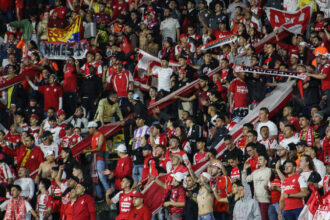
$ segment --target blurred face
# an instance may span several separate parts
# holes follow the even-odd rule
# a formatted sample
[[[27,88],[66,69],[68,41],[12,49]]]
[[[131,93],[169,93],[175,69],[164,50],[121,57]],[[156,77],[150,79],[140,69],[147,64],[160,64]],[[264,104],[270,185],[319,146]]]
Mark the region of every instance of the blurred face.
[[[233,141],[231,140],[225,140],[224,142],[227,149],[231,150],[236,146],[233,145]]]
[[[150,129],[150,131],[153,137],[154,135],[154,137],[157,136],[158,136],[159,132],[159,128],[158,130],[155,126],[151,126]]]
[[[329,176],[330,174],[330,165],[327,165],[326,168],[326,172]]]
[[[237,160],[232,159],[228,159],[228,164],[232,167],[236,167],[238,164],[238,160],[236,159]]]
[[[26,175],[25,168],[19,168],[18,172],[18,176],[21,178],[25,177]]]
[[[244,191],[244,187],[243,186],[239,186],[238,189],[238,193],[240,198],[244,198],[245,192]]]
[[[278,156],[281,157],[285,156],[287,152],[287,150],[282,147],[279,147],[277,151]]]
[[[259,119],[262,123],[263,122],[268,120],[268,115],[265,111],[261,110],[260,112],[259,110]]]
[[[49,162],[53,162],[55,158],[54,154],[50,154],[52,155],[47,156],[46,160]]]
[[[269,138],[269,128],[268,127],[265,127],[261,128],[260,132],[262,137],[265,139]]]
[[[26,137],[24,140],[24,143],[26,147],[31,147],[34,145],[34,141],[33,139],[32,141],[30,137]]]
[[[125,178],[123,178],[121,182],[121,188],[123,189],[129,187],[130,185],[129,181]]]
[[[290,127],[285,127],[284,130],[284,136],[285,138],[289,138],[293,136],[293,132]]]
[[[299,167],[302,169],[304,169],[308,167],[308,163],[306,159],[306,157],[302,156],[299,161]]]
[[[247,132],[246,139],[246,143],[254,142],[255,140],[255,138],[253,134],[249,132],[248,134]]]
[[[164,11],[164,15],[165,17],[169,17],[170,15],[170,10],[166,9]]]
[[[197,150],[200,150],[205,148],[205,143],[201,141],[197,142],[197,143],[196,147],[197,145]]]
[[[286,163],[284,167],[285,169],[284,173],[285,172],[287,174],[291,174],[295,172],[295,166],[294,168],[293,164],[289,163]]]
[[[163,59],[162,61],[161,59],[161,63],[162,67],[167,67],[168,65],[168,61]]]
[[[11,190],[11,194],[13,198],[18,198],[19,195],[21,191],[19,191],[16,187],[12,187]]]
[[[85,189],[81,184],[77,184],[75,188],[76,192],[77,195],[80,196],[84,194],[85,193]]]
[[[171,158],[172,160],[172,165],[176,165],[180,164],[180,159],[177,157],[175,156]]]
[[[90,54],[87,54],[87,62],[91,63],[92,62],[94,61],[94,55]]]
[[[189,189],[193,187],[195,184],[194,180],[193,180],[189,175],[186,179],[187,188]]]
[[[75,189],[72,189],[70,192],[70,197],[72,199],[70,200],[75,199],[79,196],[78,195]]]
[[[233,194],[237,194],[238,192],[238,188],[236,184],[233,184],[232,187],[232,192]]]
[[[143,203],[143,199],[141,198],[133,197],[133,203],[134,207],[138,207],[142,205]]]
[[[74,134],[77,135],[81,135],[81,132],[79,128],[75,128],[74,130]]]
[[[255,149],[251,147],[247,147],[246,150],[248,154],[250,157],[254,157],[256,154],[256,149]]]
[[[309,121],[304,117],[300,117],[299,120],[299,124],[301,128],[305,128],[309,125]]]
[[[144,119],[140,118],[137,118],[136,120],[136,124],[139,128],[140,127],[144,125]]]
[[[51,128],[55,127],[56,125],[56,121],[55,120],[51,120],[49,121],[48,121]]]
[[[151,154],[151,151],[149,150],[144,150],[142,151],[143,157],[146,157]]]
[[[93,134],[96,130],[96,128],[92,127],[90,128],[88,128],[90,134]]]
[[[266,166],[267,163],[267,159],[266,161],[265,159],[263,156],[259,156],[258,159],[258,167],[262,167]]]
[[[55,113],[53,109],[48,109],[47,113],[47,117],[49,117],[54,116],[54,112]]]
[[[62,149],[60,156],[61,154],[61,158],[64,159],[68,158],[69,154],[70,153],[68,153],[63,150]]]

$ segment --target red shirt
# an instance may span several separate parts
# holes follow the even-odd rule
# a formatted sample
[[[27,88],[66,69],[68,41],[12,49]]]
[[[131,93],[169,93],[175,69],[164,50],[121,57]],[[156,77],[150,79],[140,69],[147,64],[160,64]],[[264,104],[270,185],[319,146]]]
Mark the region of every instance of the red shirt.
[[[185,191],[182,185],[177,186],[179,187],[170,187],[171,194],[170,197],[170,201],[173,202],[186,202]],[[169,206],[168,209],[171,214],[180,214],[184,213],[184,207]]]
[[[119,97],[127,97],[129,89],[129,84],[132,80],[132,78],[130,72],[127,70],[125,70],[121,72],[115,72],[117,73],[112,76],[111,82],[114,89],[117,92],[118,96]]]
[[[200,163],[204,161],[206,161],[206,157],[205,159],[207,152],[203,152],[203,153],[198,152],[196,153],[195,154],[193,159],[193,163],[196,164]]]
[[[324,65],[321,69],[321,74],[326,74],[327,76],[326,78],[321,81],[321,87],[322,91],[324,91],[330,89],[330,64],[328,63]]]
[[[330,175],[326,175],[325,177],[324,175],[323,183],[323,187],[324,195],[328,193],[330,190]]]
[[[25,165],[29,171],[29,173],[31,173],[39,168],[39,166],[44,160],[44,155],[39,146],[34,146],[30,154],[29,158]],[[19,168],[19,165],[20,167],[22,162],[24,158],[24,157],[27,152],[26,147],[23,145],[18,148],[14,149],[16,150],[6,147],[4,147],[3,150],[4,153],[9,155],[15,157],[15,160]],[[36,173],[31,177],[33,178],[35,177],[37,173]]]
[[[301,128],[299,124],[299,119],[296,117],[291,117],[289,118],[288,119],[289,123],[294,126],[295,130],[299,132],[301,129]]]
[[[272,190],[271,193],[271,204],[278,203],[280,199],[281,195],[281,192],[277,190]],[[273,179],[275,180],[270,181],[270,186],[277,187],[281,188],[281,181],[277,176]]]
[[[258,161],[258,156],[254,156],[256,157],[250,157],[246,160],[249,162],[251,171],[252,172],[254,171],[259,168],[257,167]]]
[[[77,92],[77,77],[74,71],[75,69],[73,67],[69,67],[67,71],[64,73],[64,77],[63,90],[65,92]]]
[[[58,12],[58,18],[61,19],[65,19],[66,14],[67,12],[67,8],[65,6],[61,6],[54,9],[55,10]]]
[[[56,111],[59,109],[59,98],[63,97],[62,96],[62,89],[60,86],[56,85],[53,86],[49,85],[46,85],[42,86],[38,86],[38,91],[44,94],[44,111],[47,111],[49,107],[54,107]]]
[[[215,38],[216,36],[216,39],[226,38],[228,35],[231,35],[231,32],[229,31],[222,31],[215,29],[212,30],[212,34]]]
[[[228,193],[229,195],[232,191],[232,184],[228,176],[218,176],[216,179],[217,183],[216,184],[217,192],[220,197],[224,198],[228,197]],[[214,212],[226,212],[226,211],[228,207],[228,203],[220,202],[218,202],[215,198],[213,208]]]
[[[289,176],[283,181],[282,186],[282,193],[292,194],[299,193],[301,190],[299,180],[300,175],[299,174],[295,174],[291,176]],[[303,208],[304,204],[303,203],[303,199],[301,198],[284,198],[284,210],[291,210],[301,208]]]
[[[234,93],[234,109],[237,108],[242,108],[240,107],[247,108],[248,106],[246,101],[248,94],[248,89],[246,83],[238,79],[236,79],[231,82],[229,89],[230,92]]]
[[[120,197],[116,199],[119,199],[119,210],[120,214],[116,217],[116,220],[128,219],[128,215],[133,206],[133,201],[131,195],[130,197],[131,193],[132,192],[126,193],[123,191],[122,191],[115,195]]]
[[[151,161],[150,160],[152,156],[152,154],[148,155],[145,159],[144,157],[144,162],[142,172],[141,182],[144,183],[146,180],[147,182],[148,175],[149,177],[150,169],[150,165]]]
[[[235,179],[240,180],[240,171],[238,167],[233,167],[235,168],[232,168],[230,175],[231,180],[232,179]]]
[[[150,220],[152,218],[152,214],[148,207],[145,205],[143,205],[143,207],[139,209],[137,209],[134,207],[130,212],[128,218],[128,220]]]
[[[166,136],[162,133],[160,134],[154,138],[154,141],[156,145],[161,145],[166,147],[167,145],[167,140]],[[149,138],[148,143],[150,146],[150,140]]]
[[[116,167],[114,171],[114,174],[116,178],[115,181],[115,188],[119,190],[121,190],[121,183],[122,179],[126,176],[132,176],[133,163],[131,157],[127,156],[126,157],[118,159]]]
[[[159,174],[159,173],[156,167],[156,162],[153,160],[151,160],[150,163],[150,174],[153,176],[158,176]],[[159,159],[159,167],[163,168],[166,172],[167,168],[167,164],[170,163],[170,159],[168,158],[161,158],[163,159]]]
[[[246,138],[247,137],[243,136],[237,141],[237,147],[242,150],[244,150],[246,146]]]
[[[73,210],[72,217],[73,215],[75,219],[84,220],[96,220],[96,211],[95,207],[94,198],[89,195],[85,194],[85,195],[80,196],[76,201],[73,206]]]
[[[115,2],[111,5],[111,7],[113,11],[112,20],[114,20],[120,15],[123,10],[127,10],[127,5],[124,0],[123,3],[118,3],[118,1],[117,1]]]
[[[9,132],[5,135],[5,137],[3,138],[9,142],[13,143],[15,145],[19,143],[21,139],[21,138],[20,134],[13,134]]]
[[[62,192],[60,186],[58,186],[56,182],[53,180],[51,183],[50,190],[50,194],[52,197],[53,202],[52,205],[52,213],[59,213],[61,209],[61,200]]]
[[[71,148],[76,144],[82,140],[82,137],[80,135],[74,134],[70,136],[65,136],[62,138],[61,147],[62,148]]]

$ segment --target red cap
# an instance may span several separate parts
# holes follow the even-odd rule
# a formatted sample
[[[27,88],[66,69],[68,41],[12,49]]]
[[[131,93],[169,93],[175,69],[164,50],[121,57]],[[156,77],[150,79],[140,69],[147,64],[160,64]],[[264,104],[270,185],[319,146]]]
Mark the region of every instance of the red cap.
[[[142,193],[140,192],[134,191],[133,190],[130,194],[131,197],[142,198],[144,197]]]
[[[187,36],[184,32],[183,34],[181,34],[179,38],[180,40],[184,37],[188,37]]]
[[[37,114],[33,114],[29,117],[32,118],[32,117],[37,119],[38,121],[39,119],[39,118]]]
[[[61,114],[65,114],[65,113],[63,109],[59,109],[57,112],[57,116],[58,118]]]

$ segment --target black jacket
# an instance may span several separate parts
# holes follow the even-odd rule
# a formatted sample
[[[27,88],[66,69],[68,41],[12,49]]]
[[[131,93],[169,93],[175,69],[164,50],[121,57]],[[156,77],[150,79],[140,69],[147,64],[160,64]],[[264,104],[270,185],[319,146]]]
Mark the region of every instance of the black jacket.
[[[215,148],[218,143],[224,138],[224,136],[228,134],[228,130],[224,127],[220,128],[217,128],[215,135],[211,138],[213,139],[209,139],[207,145],[209,149],[214,148]]]

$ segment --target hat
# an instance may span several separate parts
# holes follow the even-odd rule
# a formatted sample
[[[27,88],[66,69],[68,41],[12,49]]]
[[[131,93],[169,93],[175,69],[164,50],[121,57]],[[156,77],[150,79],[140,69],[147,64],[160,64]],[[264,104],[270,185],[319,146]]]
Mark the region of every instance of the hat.
[[[183,160],[183,159],[181,155],[179,154],[171,154],[170,156],[171,158],[175,157],[179,159],[181,163]]]
[[[278,148],[283,148],[288,151],[290,150],[288,144],[287,143],[283,143],[279,145]]]
[[[152,152],[153,148],[149,145],[147,145],[143,147],[142,150],[151,150]]]
[[[86,127],[90,128],[94,128],[92,127],[96,128],[98,127],[98,126],[97,122],[93,121],[89,121],[91,122],[88,122],[88,126]]]
[[[322,112],[318,111],[319,112],[314,113],[314,116],[317,116],[321,118],[321,121],[324,117],[324,116]]]
[[[139,198],[143,198],[144,196],[141,192],[133,191],[130,193],[131,198],[132,197]]]
[[[214,166],[220,169],[222,168],[221,164],[216,162],[212,163],[212,166]]]
[[[52,133],[48,130],[47,130],[44,132],[43,133],[41,137],[43,139],[49,136],[52,136],[54,134]]]
[[[298,59],[300,57],[296,54],[291,54],[291,57],[294,57]]]
[[[182,182],[185,177],[185,175],[183,173],[179,172],[175,173],[174,175],[172,175],[174,179],[178,181],[178,182]]]
[[[187,37],[188,36],[184,33],[182,33],[179,37],[180,41],[183,37]]]
[[[211,175],[209,173],[205,172],[204,172],[200,175],[204,176],[209,182],[211,179]]]
[[[70,129],[74,127],[71,123],[70,123],[66,124],[66,125],[64,129],[66,130]]]
[[[56,121],[56,117],[54,116],[50,116],[48,119],[48,121]]]
[[[39,120],[39,116],[37,114],[34,114],[30,115],[30,118],[37,118],[35,119]]]
[[[307,46],[307,43],[305,42],[301,42],[300,41],[299,46]]]
[[[65,114],[65,111],[63,109],[59,109],[57,112],[57,117],[61,116],[59,115]]]
[[[123,144],[119,144],[116,149],[116,151],[123,153],[126,153],[127,151],[127,149],[125,145]]]
[[[135,93],[131,96],[132,99],[136,101],[140,101],[140,95]]]
[[[44,153],[44,157],[47,158],[49,156],[54,154],[54,152],[50,150],[49,150]]]

